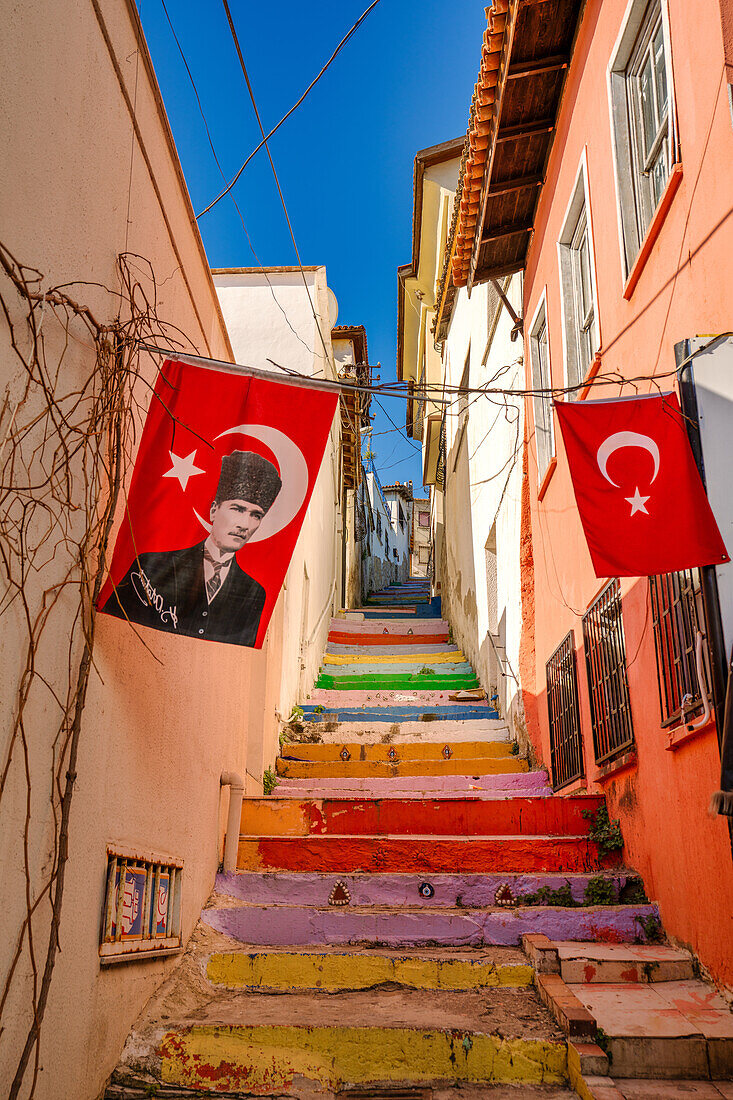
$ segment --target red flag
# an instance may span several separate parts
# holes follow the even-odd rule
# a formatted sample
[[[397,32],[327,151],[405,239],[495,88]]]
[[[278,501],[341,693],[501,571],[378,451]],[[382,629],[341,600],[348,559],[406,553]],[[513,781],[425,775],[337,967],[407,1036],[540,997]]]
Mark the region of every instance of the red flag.
[[[97,604],[102,611],[166,632],[260,648],[314,489],[337,402],[337,394],[167,360],[158,377],[133,473],[126,511],[117,539],[108,577]]]
[[[613,400],[555,402],[577,504],[597,577],[655,575],[730,560],[711,510],[688,439],[677,395],[673,393]]]

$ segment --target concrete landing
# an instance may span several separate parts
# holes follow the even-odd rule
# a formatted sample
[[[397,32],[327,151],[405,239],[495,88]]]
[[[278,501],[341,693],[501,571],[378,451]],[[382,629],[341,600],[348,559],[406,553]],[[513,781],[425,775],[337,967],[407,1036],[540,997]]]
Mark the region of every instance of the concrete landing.
[[[569,987],[594,1018],[604,1035],[613,1074],[629,1078],[728,1078],[733,1076],[733,1015],[726,1004],[713,988],[699,980],[661,982],[653,984],[574,984]]]
[[[332,721],[315,721],[305,723],[299,733],[293,738],[294,742],[301,740],[332,744],[344,741],[360,741],[367,743],[399,744],[409,741],[419,741],[425,743],[461,743],[465,741],[510,741],[510,731],[503,719],[481,719],[446,721],[438,720],[427,722],[409,720],[401,722],[392,722],[386,717],[381,721],[351,721],[339,723]]]

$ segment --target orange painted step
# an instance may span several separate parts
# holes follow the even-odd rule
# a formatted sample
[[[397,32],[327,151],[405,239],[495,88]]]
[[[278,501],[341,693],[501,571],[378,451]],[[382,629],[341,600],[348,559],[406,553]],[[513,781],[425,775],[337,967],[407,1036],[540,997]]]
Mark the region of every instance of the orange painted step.
[[[328,836],[240,838],[237,868],[243,871],[282,871],[347,873],[366,872],[430,873],[549,872],[569,873],[593,871],[619,864],[618,853],[599,859],[596,845],[586,837],[510,836],[375,836],[332,835]]]
[[[589,832],[590,822],[583,814],[590,811],[594,814],[603,802],[601,796],[581,796],[562,798],[509,798],[493,801],[470,797],[449,799],[431,798],[337,798],[309,799],[279,798],[275,796],[245,799],[242,806],[241,833],[243,837],[277,836],[294,837],[333,835],[396,835],[487,836],[513,835],[584,836]]]

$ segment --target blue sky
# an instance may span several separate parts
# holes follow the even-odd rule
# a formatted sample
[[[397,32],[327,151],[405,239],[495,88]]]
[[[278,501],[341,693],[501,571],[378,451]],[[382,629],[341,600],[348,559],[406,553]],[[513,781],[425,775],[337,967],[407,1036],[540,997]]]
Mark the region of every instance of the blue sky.
[[[328,281],[339,302],[339,324],[365,324],[371,363],[382,362],[381,380],[395,379],[396,331],[396,268],[411,259],[412,163],[417,150],[464,134],[485,24],[484,4],[475,0],[381,0],[304,102],[272,139],[271,148],[303,264],[326,264]],[[246,0],[228,0],[266,132],[289,109],[366,6],[366,0],[325,0],[309,5],[288,0],[267,4]],[[198,89],[217,155],[228,181],[261,138],[229,31],[223,3],[166,0],[168,11]],[[220,192],[222,185],[191,86],[160,0],[139,0],[142,21],[196,213]],[[293,264],[297,261],[264,149],[245,170],[234,191],[260,264],[268,266]],[[211,267],[256,265],[232,201],[226,198],[199,222]],[[411,478],[417,487],[421,479],[419,451],[373,403],[376,464],[383,483]],[[404,426],[404,401],[384,399],[395,424]]]

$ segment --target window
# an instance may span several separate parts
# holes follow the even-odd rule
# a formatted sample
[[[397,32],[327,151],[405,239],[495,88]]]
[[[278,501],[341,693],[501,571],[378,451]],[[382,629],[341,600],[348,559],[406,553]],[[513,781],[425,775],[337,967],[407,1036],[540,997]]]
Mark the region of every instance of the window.
[[[551,385],[548,336],[545,303],[543,299],[530,332],[530,351],[532,375],[532,388],[536,390],[548,390]],[[552,399],[550,394],[536,394],[533,399],[535,427],[535,439],[539,480],[542,481],[554,451],[554,445],[552,421]]]
[[[107,880],[99,953],[103,964],[122,961],[152,952],[156,955],[171,954],[181,949],[180,916],[182,865],[176,862],[163,862],[126,855],[108,849]]]
[[[429,513],[421,510],[418,514],[418,522],[420,527],[429,527],[430,523]]]
[[[584,154],[558,244],[563,313],[566,384],[570,387],[580,385],[587,374],[599,344],[596,301],[593,252],[588,218],[587,175]],[[578,397],[578,391],[567,394],[570,399]]]
[[[578,699],[576,660],[572,630],[561,643],[547,662],[546,669],[550,737],[552,781],[555,790],[562,788],[571,782],[584,776],[584,768]]]
[[[395,548],[393,551],[393,555],[396,560],[398,559],[398,550]]]
[[[661,717],[662,725],[672,725],[681,717],[682,700],[686,699],[686,715],[702,704],[696,669],[696,648],[697,634],[704,620],[701,599],[700,577],[698,569],[649,577],[649,583],[654,632]],[[702,651],[708,656],[705,646]]]
[[[583,632],[590,697],[593,738],[596,762],[600,764],[610,759],[633,744],[633,730],[626,673],[626,659],[619,584],[614,578],[602,591],[583,617]]]
[[[381,515],[377,513],[376,522],[376,527],[377,535],[381,542],[382,530],[382,526]]]
[[[676,158],[673,111],[667,62],[666,33],[662,0],[637,0],[632,4],[611,65],[609,75],[617,176],[627,274],[635,260]]]
[[[418,549],[418,560],[420,564],[428,564],[430,556],[430,548],[427,546],[419,546]]]

